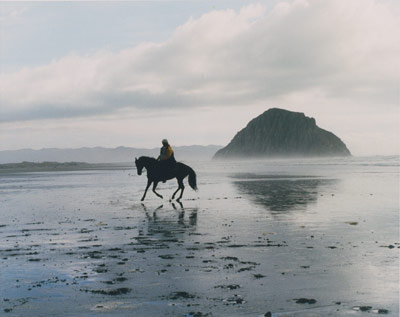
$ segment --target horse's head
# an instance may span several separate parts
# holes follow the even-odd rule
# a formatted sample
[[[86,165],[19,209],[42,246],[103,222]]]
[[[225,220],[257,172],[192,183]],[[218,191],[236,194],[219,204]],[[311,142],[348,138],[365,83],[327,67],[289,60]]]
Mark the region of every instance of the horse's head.
[[[135,163],[137,170],[138,175],[140,176],[142,173],[143,168],[144,168],[143,162],[140,157],[139,159],[135,158],[135,159]]]
[[[142,156],[137,159],[136,157],[135,160],[135,164],[137,168],[137,172],[139,176],[140,174],[141,176],[143,168],[146,168],[147,171],[151,170],[157,167],[158,162],[157,161],[155,158],[144,156]]]

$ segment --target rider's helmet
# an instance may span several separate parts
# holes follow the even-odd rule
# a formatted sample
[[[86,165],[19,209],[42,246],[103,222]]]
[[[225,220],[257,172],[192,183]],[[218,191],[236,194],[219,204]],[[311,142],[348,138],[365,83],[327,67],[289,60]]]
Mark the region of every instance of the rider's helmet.
[[[162,142],[163,145],[168,145],[168,140],[167,139],[163,139]]]

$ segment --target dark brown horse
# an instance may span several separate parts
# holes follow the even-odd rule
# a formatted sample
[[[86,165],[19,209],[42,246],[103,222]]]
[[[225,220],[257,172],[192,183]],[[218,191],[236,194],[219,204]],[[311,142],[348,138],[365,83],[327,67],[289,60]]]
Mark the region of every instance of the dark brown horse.
[[[178,191],[181,190],[180,196],[177,199],[178,202],[182,197],[185,186],[184,187],[183,181],[186,176],[189,176],[188,181],[190,186],[193,190],[197,190],[196,178],[196,174],[192,168],[178,161],[173,169],[172,167],[166,176],[162,171],[160,166],[160,162],[154,158],[150,157],[143,156],[139,158],[135,158],[135,163],[137,170],[138,175],[141,175],[144,167],[147,171],[147,177],[148,179],[146,188],[141,201],[144,200],[148,189],[153,182],[153,191],[158,197],[163,198],[163,196],[157,193],[155,190],[159,182],[165,179],[167,175],[167,179],[171,179],[176,178],[178,182],[178,189],[173,193],[172,199],[174,199]]]

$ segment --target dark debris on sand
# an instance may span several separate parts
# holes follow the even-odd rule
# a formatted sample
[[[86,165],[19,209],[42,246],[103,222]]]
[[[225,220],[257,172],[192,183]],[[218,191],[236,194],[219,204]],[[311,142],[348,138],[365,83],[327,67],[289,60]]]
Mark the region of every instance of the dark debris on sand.
[[[99,294],[104,295],[115,296],[127,294],[131,292],[131,289],[129,288],[117,288],[119,289],[105,290],[84,290],[82,291],[89,292],[90,292],[94,294]]]
[[[317,301],[314,299],[301,298],[297,299],[293,299],[297,302],[295,303],[302,304],[315,304]]]
[[[180,291],[176,292],[173,292],[167,296],[163,296],[162,299],[179,300],[193,299],[197,297],[196,296],[192,294],[190,294],[184,291]]]

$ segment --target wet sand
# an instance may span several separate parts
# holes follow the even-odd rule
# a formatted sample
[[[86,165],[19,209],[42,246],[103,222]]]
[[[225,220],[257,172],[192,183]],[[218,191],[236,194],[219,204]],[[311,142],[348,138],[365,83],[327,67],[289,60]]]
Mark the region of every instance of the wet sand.
[[[134,170],[92,171],[13,174],[1,176],[0,265],[0,315],[11,316],[280,316],[398,316],[399,275],[398,206],[398,177],[396,166],[341,166],[301,165],[285,162],[281,165],[265,163],[249,164],[235,163],[220,165],[218,169],[209,170],[207,163],[192,163],[198,175],[199,193],[187,187],[181,204],[168,201],[176,186],[174,182],[160,185],[160,192],[166,198],[162,200],[149,192],[145,203],[139,203],[146,179],[136,176]]]

